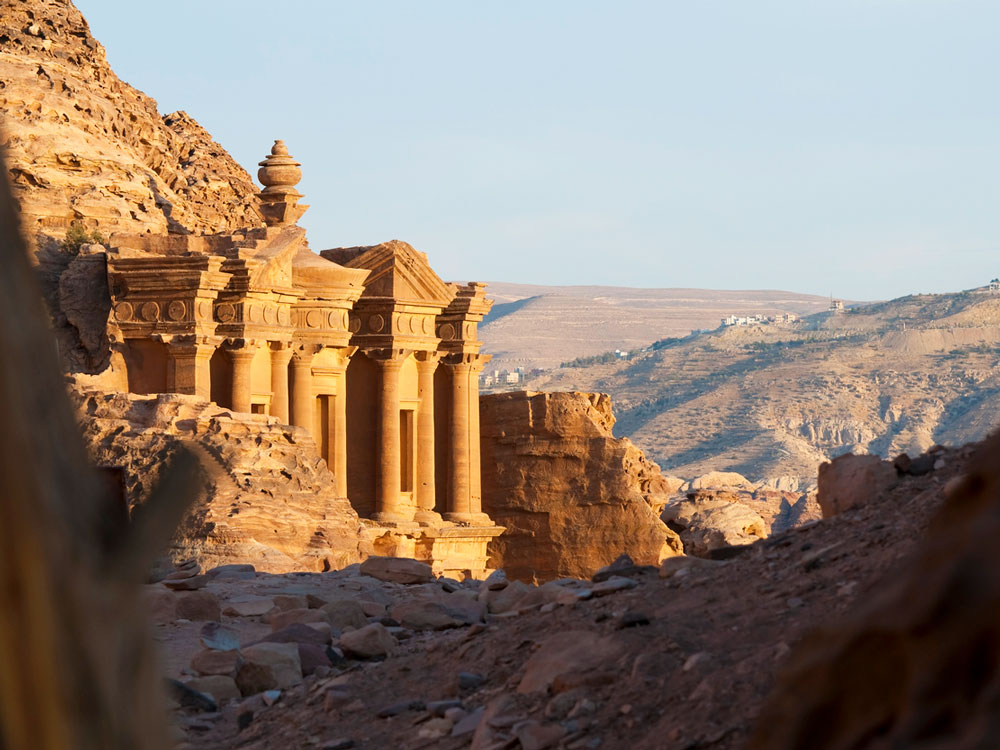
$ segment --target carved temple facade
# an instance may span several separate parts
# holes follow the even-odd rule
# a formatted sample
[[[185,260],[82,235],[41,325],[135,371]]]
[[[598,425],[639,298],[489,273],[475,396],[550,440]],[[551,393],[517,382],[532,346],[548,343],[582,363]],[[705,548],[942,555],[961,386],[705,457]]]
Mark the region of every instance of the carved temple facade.
[[[257,174],[264,186],[259,207],[265,226],[243,229],[227,235],[113,235],[109,244],[108,271],[119,361],[131,393],[190,393],[236,411],[267,415],[310,432],[339,487],[365,522],[377,553],[422,558],[443,574],[480,574],[486,567],[486,544],[501,531],[481,509],[478,377],[489,356],[480,354],[477,325],[490,308],[483,283],[446,284],[432,270],[425,255],[401,241],[312,253],[297,222],[307,206],[297,205],[300,168],[279,140]]]

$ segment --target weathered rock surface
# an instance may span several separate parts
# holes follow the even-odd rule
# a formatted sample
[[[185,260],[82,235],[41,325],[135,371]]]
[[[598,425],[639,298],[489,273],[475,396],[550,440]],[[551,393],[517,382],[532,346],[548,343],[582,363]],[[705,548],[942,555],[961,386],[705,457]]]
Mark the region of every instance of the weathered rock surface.
[[[262,223],[254,208],[256,190],[249,175],[184,111],[161,116],[154,100],[119,79],[108,65],[103,47],[91,36],[87,22],[70,1],[37,0],[29,3],[6,2],[0,22],[0,33],[4,38],[0,66],[0,105],[5,113],[3,134],[9,171],[27,234],[42,248],[55,246],[74,219],[109,234],[114,231],[163,233],[214,232]]]
[[[386,628],[379,623],[372,623],[362,628],[344,633],[340,640],[340,645],[345,654],[364,659],[380,659],[392,654],[396,646],[395,640]]]
[[[695,478],[690,481],[688,489],[694,490],[701,489],[724,488],[755,489],[755,484],[742,475],[736,472],[729,472],[713,471]]]
[[[491,565],[503,568],[509,576],[524,580],[569,577],[587,578],[625,552],[639,565],[657,565],[665,557],[681,552],[680,539],[656,517],[672,491],[657,467],[628,440],[614,438],[611,429],[614,423],[609,397],[600,394],[519,392],[483,396],[481,406],[483,510],[508,531],[490,544]]]
[[[383,581],[396,583],[409,584],[425,583],[433,579],[433,573],[430,565],[410,558],[400,558],[377,556],[371,556],[363,562],[360,569],[361,573]]]
[[[261,689],[281,688],[292,686],[302,680],[302,670],[297,643],[281,643],[263,642],[243,648],[244,665],[240,667],[237,677],[238,682],[246,669],[251,668],[255,671],[259,671],[258,677],[266,670],[270,671],[273,683]],[[247,691],[241,684],[241,690],[247,695]],[[254,690],[251,692],[259,692],[262,690]],[[262,684],[267,680],[262,678]]]
[[[898,478],[897,471],[893,464],[873,455],[859,455],[845,454],[821,465],[819,471],[817,499],[824,517],[830,517],[853,507],[865,504],[873,497],[886,492],[896,485]]]
[[[88,450],[99,465],[119,466],[124,470],[127,495],[132,501],[147,497],[171,451],[179,444],[193,445],[204,458],[208,499],[190,512],[172,544],[171,555],[176,559],[195,557],[205,569],[221,564],[253,561],[257,569],[268,572],[309,571],[340,568],[359,561],[369,550],[360,535],[358,517],[346,498],[338,497],[333,477],[318,454],[311,438],[301,429],[278,424],[273,418],[235,413],[191,396],[172,394],[142,396],[75,389],[73,395],[81,414]]]
[[[1000,529],[1000,438],[996,436],[982,446],[965,477],[957,483],[931,525],[932,530],[894,575],[874,590],[872,597],[841,621],[821,627],[799,642],[759,718],[750,746],[754,750],[824,749],[849,747],[984,748],[995,745],[1000,726],[1000,622],[996,616],[1000,593],[1000,547],[995,543]],[[872,465],[851,459],[848,465]],[[836,721],[816,719],[836,716]]]
[[[767,536],[765,524],[761,516],[745,505],[722,497],[692,493],[687,499],[667,505],[661,516],[662,520],[679,533],[686,554],[705,557],[714,550],[729,546],[750,544]]]

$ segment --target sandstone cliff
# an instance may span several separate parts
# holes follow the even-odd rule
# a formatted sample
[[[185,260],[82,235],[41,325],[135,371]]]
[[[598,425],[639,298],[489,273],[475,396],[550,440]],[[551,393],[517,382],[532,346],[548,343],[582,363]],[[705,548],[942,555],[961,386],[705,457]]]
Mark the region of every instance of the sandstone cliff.
[[[665,557],[681,553],[680,540],[657,518],[670,490],[658,467],[629,441],[612,437],[614,418],[609,397],[602,394],[516,392],[482,397],[481,408],[483,510],[508,531],[490,545],[491,564],[522,580],[559,578],[564,576],[587,577],[625,552],[639,565],[656,565]]]
[[[217,232],[236,227],[262,225],[255,208],[255,187],[250,176],[192,119],[183,112],[160,116],[155,101],[118,78],[107,63],[103,47],[91,36],[87,22],[69,0],[2,1],[0,23],[0,104],[4,113],[2,139],[26,235],[42,249],[55,247],[73,220],[105,232]]]
[[[264,416],[237,414],[191,396],[168,394],[149,396],[76,389],[72,391],[82,422],[88,448],[96,464],[123,468],[127,496],[132,503],[147,496],[172,449],[181,442],[195,446],[206,461],[206,502],[192,511],[172,544],[172,558],[196,557],[204,568],[226,563],[252,561],[258,569],[271,572],[314,571],[342,568],[371,554],[370,543],[363,540],[360,521],[346,498],[337,497],[334,479],[305,431]]]

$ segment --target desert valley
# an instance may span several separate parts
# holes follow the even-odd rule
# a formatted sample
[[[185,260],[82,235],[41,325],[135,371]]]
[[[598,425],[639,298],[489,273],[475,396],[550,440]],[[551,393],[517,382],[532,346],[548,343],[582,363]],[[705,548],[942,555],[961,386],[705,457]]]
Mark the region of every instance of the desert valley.
[[[313,247],[300,221],[307,209],[294,142],[262,141],[256,180],[185,111],[161,114],[154,100],[116,76],[82,14],[69,0],[4,0],[0,28],[0,92],[4,177],[0,192],[0,346],[5,352],[0,387],[8,427],[0,444],[0,748],[440,748],[484,750],[935,748],[993,748],[1000,736],[1000,639],[995,529],[1000,519],[1000,360],[1000,281],[965,290],[866,302],[771,290],[645,289],[442,279],[432,249],[378,236],[368,245]]]

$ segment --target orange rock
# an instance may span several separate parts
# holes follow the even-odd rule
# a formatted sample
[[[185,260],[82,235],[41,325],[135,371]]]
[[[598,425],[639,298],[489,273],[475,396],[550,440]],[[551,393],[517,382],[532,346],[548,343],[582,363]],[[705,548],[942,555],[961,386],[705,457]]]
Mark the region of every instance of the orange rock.
[[[672,489],[656,465],[628,440],[615,438],[611,431],[614,421],[609,397],[604,394],[515,392],[481,397],[483,510],[508,531],[490,543],[491,566],[504,569],[510,577],[523,580],[569,577],[587,578],[625,552],[639,565],[657,565],[665,558],[683,551],[678,537],[657,518]]]
[[[828,518],[853,507],[865,504],[875,497],[893,488],[898,480],[897,472],[892,463],[884,461],[877,456],[845,454],[836,458],[831,462],[825,462],[819,467],[818,484],[818,502],[822,510],[823,517]]]
[[[617,662],[623,648],[610,637],[602,637],[590,631],[569,631],[548,637],[525,665],[525,672],[517,688],[517,693],[529,693],[548,690],[558,693],[585,684],[599,683],[606,674],[621,669]]]

